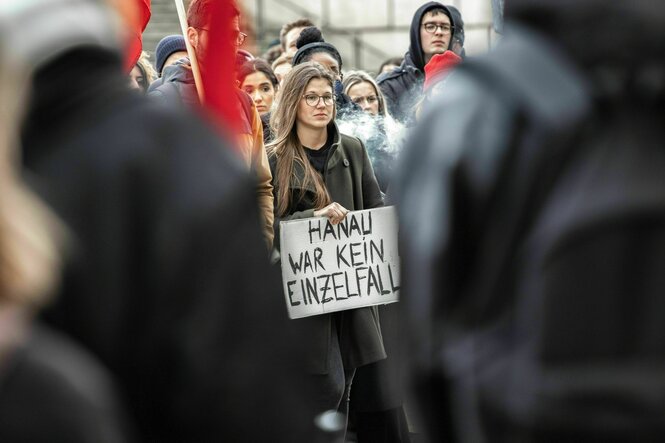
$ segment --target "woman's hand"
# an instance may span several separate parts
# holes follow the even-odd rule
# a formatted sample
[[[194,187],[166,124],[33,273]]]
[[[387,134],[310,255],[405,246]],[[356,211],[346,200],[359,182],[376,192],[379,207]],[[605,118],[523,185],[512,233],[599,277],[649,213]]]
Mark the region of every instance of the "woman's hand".
[[[341,222],[349,211],[338,203],[334,202],[329,205],[321,209],[314,211],[314,216],[323,216],[328,218],[331,223],[335,225]]]

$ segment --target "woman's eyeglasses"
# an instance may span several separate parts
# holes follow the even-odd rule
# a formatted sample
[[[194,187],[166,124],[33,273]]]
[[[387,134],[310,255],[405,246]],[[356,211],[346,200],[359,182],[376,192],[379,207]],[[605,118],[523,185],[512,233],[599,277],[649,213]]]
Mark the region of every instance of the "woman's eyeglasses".
[[[334,97],[328,94],[321,96],[314,94],[307,94],[303,96],[308,106],[314,107],[318,106],[322,99],[325,106],[331,106],[334,101]]]

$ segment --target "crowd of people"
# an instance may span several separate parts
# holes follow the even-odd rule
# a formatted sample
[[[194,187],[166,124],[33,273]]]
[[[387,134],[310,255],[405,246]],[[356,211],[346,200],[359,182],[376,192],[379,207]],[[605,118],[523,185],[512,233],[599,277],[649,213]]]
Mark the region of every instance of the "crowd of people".
[[[343,55],[308,17],[284,24],[276,42],[261,55],[245,51],[239,9],[230,1],[190,0],[184,35],[165,36],[154,50],[154,63],[145,51],[125,65],[127,0],[9,0],[0,6],[0,130],[0,417],[0,441],[35,443],[228,442],[474,442],[661,441],[665,435],[663,292],[662,266],[665,261],[663,106],[665,95],[665,7],[634,0],[513,0],[506,8],[506,36],[486,57],[466,57],[463,16],[456,7],[431,0],[414,9],[405,56],[387,59],[374,73],[345,69]],[[364,307],[288,320],[280,277],[280,222],[321,217],[337,226],[352,212],[396,205],[403,280],[399,303]],[[221,65],[230,80],[224,102],[232,114],[216,113],[211,95]],[[622,27],[641,30],[640,55],[618,44]],[[219,64],[215,34],[227,38],[231,63]]]

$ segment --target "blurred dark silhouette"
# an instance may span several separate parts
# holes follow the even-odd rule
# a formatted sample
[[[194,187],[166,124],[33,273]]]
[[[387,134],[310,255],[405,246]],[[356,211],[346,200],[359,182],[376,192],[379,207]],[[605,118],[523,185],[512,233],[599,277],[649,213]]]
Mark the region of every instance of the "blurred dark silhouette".
[[[499,442],[662,441],[665,437],[665,272],[665,114],[665,3],[646,1],[514,0],[506,3],[505,38],[490,56],[463,64],[450,79],[437,107],[426,113],[403,157],[395,186],[400,206],[404,291],[412,337],[408,344],[413,383],[424,427],[432,441]]]
[[[169,110],[127,90],[114,17],[95,0],[37,0],[5,11],[0,29],[5,49],[11,51],[3,63],[19,59],[30,62],[32,94],[21,135],[26,166],[35,176],[35,188],[72,231],[72,248],[66,262],[58,299],[44,316],[50,324],[73,337],[100,358],[118,380],[140,432],[141,441],[165,442],[260,441],[312,441],[313,413],[308,403],[307,387],[291,368],[301,364],[299,349],[306,337],[293,337],[276,273],[269,265],[260,229],[254,182],[228,144],[218,138],[217,132],[187,110]]]
[[[2,113],[0,117],[0,269],[0,441],[28,443],[127,443],[131,441],[130,430],[109,374],[91,355],[71,340],[44,326],[35,324],[36,313],[50,301],[58,279],[61,262],[61,251],[66,245],[64,229],[57,219],[26,187],[19,170],[17,137],[28,91],[27,66],[13,57],[17,54],[3,44],[7,41],[0,38],[0,95],[2,99]],[[6,18],[6,2],[0,8],[0,23]],[[0,34],[6,29],[0,25]]]

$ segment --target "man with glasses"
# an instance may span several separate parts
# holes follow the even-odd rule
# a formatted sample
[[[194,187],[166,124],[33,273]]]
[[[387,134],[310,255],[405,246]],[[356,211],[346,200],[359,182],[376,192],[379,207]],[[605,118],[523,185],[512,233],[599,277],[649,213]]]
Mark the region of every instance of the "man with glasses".
[[[414,15],[411,26],[410,35],[410,46],[400,67],[388,73],[383,74],[377,79],[379,86],[386,98],[391,115],[401,122],[409,124],[413,114],[412,110],[422,93],[422,85],[424,81],[424,67],[434,54],[440,54],[452,48],[453,41],[460,43],[457,33],[463,37],[463,24],[460,12],[454,9],[454,15],[452,8],[437,2],[429,2],[419,8]]]
[[[263,130],[259,114],[251,98],[240,89],[236,89],[239,103],[242,109],[238,111],[241,117],[239,134],[237,134],[238,150],[246,166],[254,171],[257,177],[258,204],[262,215],[264,234],[267,244],[271,249],[273,237],[273,198],[271,180],[272,179],[263,142]],[[166,103],[180,102],[193,107],[199,107],[199,97],[190,61],[184,58],[172,66],[165,68],[163,76],[150,86],[149,95],[160,98]],[[187,13],[187,38],[194,51],[202,77],[206,74],[206,57],[210,36],[212,0],[194,0],[190,3]],[[232,41],[234,50],[229,65],[229,69],[235,69],[235,59],[239,48],[244,42],[247,35],[239,30],[240,14],[238,10],[234,9],[228,38]]]

